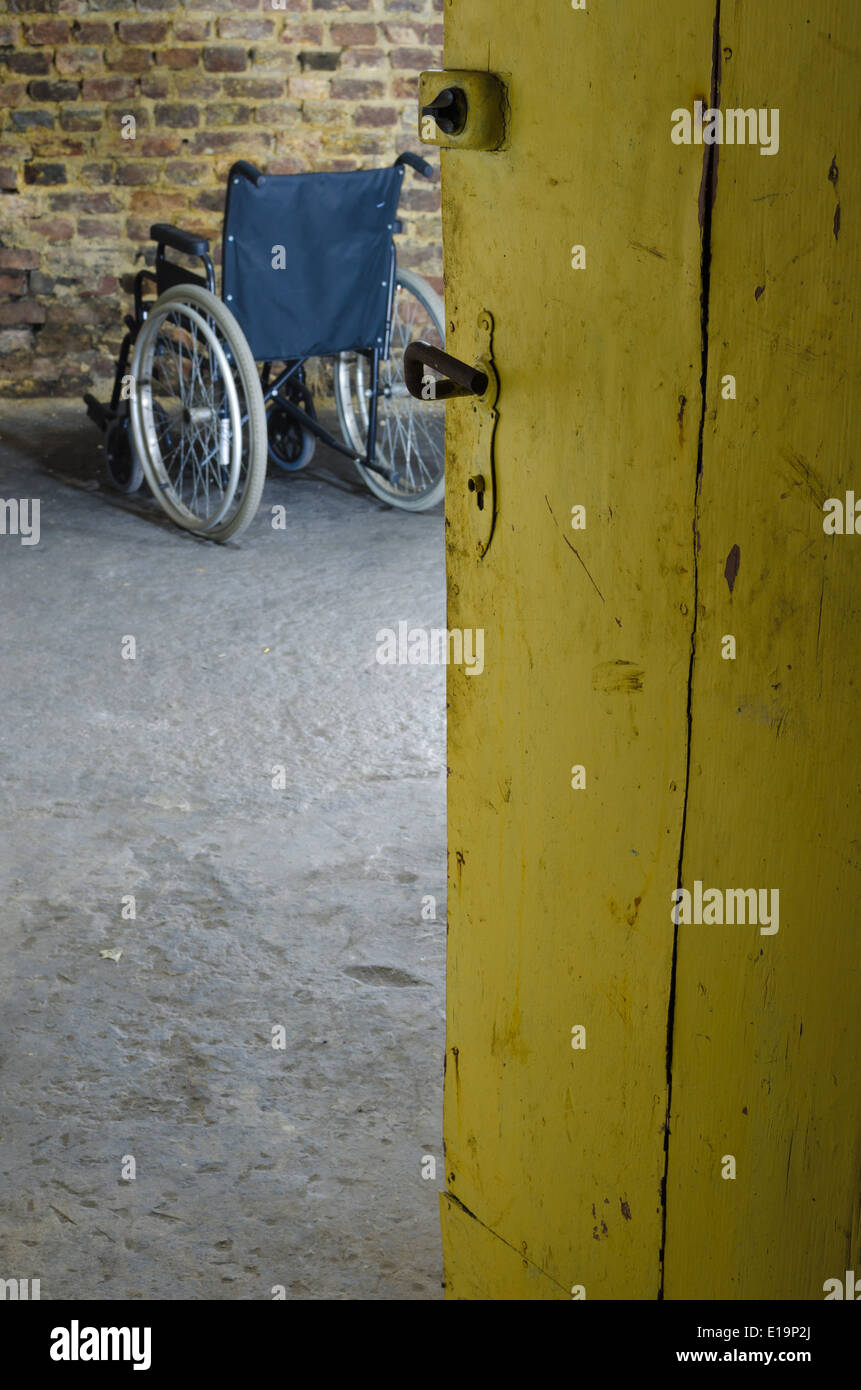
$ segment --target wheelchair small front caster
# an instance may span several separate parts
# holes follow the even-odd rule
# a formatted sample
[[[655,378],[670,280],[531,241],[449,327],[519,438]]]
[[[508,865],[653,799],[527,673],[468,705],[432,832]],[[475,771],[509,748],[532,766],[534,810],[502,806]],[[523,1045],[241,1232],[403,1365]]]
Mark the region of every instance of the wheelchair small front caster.
[[[289,472],[298,471],[306,467],[313,457],[316,449],[317,438],[309,431],[304,429],[294,416],[280,408],[276,397],[267,417],[268,435],[268,453],[270,460],[280,468]],[[316,412],[309,397],[304,399],[300,397],[293,402],[303,407],[311,418],[316,419]]]
[[[110,421],[105,432],[104,447],[105,468],[108,480],[114,489],[127,495],[137,492],[143,484],[144,478],[143,471],[132,447],[129,425],[129,417],[126,415]]]

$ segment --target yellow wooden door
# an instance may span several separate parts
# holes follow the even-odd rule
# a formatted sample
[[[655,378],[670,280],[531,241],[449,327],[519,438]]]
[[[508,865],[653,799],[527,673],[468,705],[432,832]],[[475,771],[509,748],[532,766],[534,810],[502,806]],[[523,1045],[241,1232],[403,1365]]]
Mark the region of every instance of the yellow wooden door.
[[[854,1156],[848,1062],[857,959],[850,914],[858,907],[857,766],[851,743],[858,661],[852,586],[861,538],[823,536],[820,503],[851,479],[844,424],[857,366],[846,303],[857,267],[857,219],[844,215],[838,238],[821,220],[859,187],[850,130],[853,58],[848,0],[813,34],[800,0],[788,0],[769,22],[725,1],[727,37],[715,34],[714,0],[524,5],[522,0],[446,0],[446,71],[493,72],[504,85],[504,138],[499,149],[472,148],[422,127],[442,150],[447,350],[471,364],[491,351],[499,382],[495,435],[482,406],[466,398],[448,403],[447,500],[448,628],[484,630],[484,671],[449,666],[449,921],[443,1230],[448,1296],[458,1298],[822,1297],[816,1286],[848,1261]],[[672,142],[672,112],[718,97],[717,82],[739,107],[789,105],[778,154],[691,145]],[[725,887],[780,887],[781,929],[673,925],[673,891],[697,879]],[[496,493],[491,538],[477,508],[476,476],[487,477],[490,442]],[[736,376],[736,400],[721,399],[721,377]],[[723,635],[737,636],[737,659],[723,660]],[[736,1155],[737,1177],[721,1178],[723,1155]],[[824,177],[837,148],[840,181]]]
[[[736,926],[680,928],[675,1018],[665,1288],[667,1298],[822,1299],[825,1281],[861,1271],[859,1101],[861,918],[861,765],[856,734],[861,686],[859,619],[861,534],[824,534],[824,502],[861,489],[858,429],[861,237],[853,209],[861,187],[858,147],[861,17],[855,0],[831,0],[815,8],[790,0],[768,13],[741,0],[722,0],[720,107],[771,107],[780,111],[780,149],[771,157],[749,148],[721,148],[711,231],[708,374],[702,469],[697,501],[699,604],[691,704],[691,761],[683,881],[779,889],[779,930],[770,934]],[[724,636],[736,638],[736,660],[720,659]],[[735,1157],[736,1179],[722,1177],[725,1156]],[[737,399],[724,399],[732,375]]]

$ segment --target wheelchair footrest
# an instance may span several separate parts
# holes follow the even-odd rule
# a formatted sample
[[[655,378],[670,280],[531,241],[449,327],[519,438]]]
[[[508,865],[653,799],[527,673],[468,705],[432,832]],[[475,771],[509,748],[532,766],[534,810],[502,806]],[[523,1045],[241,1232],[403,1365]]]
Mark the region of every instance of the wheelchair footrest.
[[[289,399],[278,397],[278,408],[290,416],[304,429],[323,441],[327,446],[353,462],[357,462],[391,482],[393,479],[391,471],[375,463],[369,462],[366,456],[358,455],[354,448],[349,448],[336,438],[317,420]],[[278,387],[278,382],[269,391],[273,396]]]

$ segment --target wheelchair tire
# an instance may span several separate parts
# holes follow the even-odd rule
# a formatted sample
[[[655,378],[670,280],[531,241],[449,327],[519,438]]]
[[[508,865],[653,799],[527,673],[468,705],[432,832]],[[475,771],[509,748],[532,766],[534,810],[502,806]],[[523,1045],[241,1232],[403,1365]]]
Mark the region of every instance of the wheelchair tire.
[[[129,417],[126,415],[110,421],[105,432],[104,447],[105,472],[109,483],[114,490],[125,495],[131,495],[137,492],[144,482],[144,473],[132,444]]]
[[[316,453],[317,437],[304,428],[286,411],[279,410],[278,397],[276,397],[268,412],[268,454],[271,461],[282,470],[296,472],[306,467]],[[312,418],[316,418],[316,412],[309,395],[303,406]]]
[[[442,348],[445,344],[445,321],[443,300],[423,278],[409,270],[397,268],[389,361],[380,364],[376,461],[398,475],[396,484],[356,462],[357,470],[371,492],[390,505],[413,512],[434,507],[444,497],[445,439],[445,402],[418,402],[407,392],[402,366],[404,349],[412,339],[423,338]],[[335,396],[342,433],[346,443],[358,453],[365,451],[368,426],[368,391],[370,380],[370,362],[359,353],[342,353],[335,361]]]
[[[151,492],[172,521],[195,534],[220,542],[237,537],[256,514],[266,477],[267,449],[266,412],[254,358],[240,327],[227,307],[205,288],[189,283],[168,288],[151,307],[137,337],[131,370],[135,389],[131,401],[132,440]]]

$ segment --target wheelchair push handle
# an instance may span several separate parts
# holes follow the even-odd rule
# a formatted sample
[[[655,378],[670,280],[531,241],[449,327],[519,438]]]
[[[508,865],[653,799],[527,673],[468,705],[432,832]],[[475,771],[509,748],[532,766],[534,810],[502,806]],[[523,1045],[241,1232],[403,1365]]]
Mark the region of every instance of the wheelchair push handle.
[[[395,161],[395,167],[402,165],[408,165],[417,172],[428,178],[432,177],[435,168],[430,163],[418,156],[410,152],[404,152],[399,155]]]
[[[229,182],[239,176],[243,177],[258,189],[266,183],[266,176],[247,160],[238,160],[232,165],[228,178]]]

